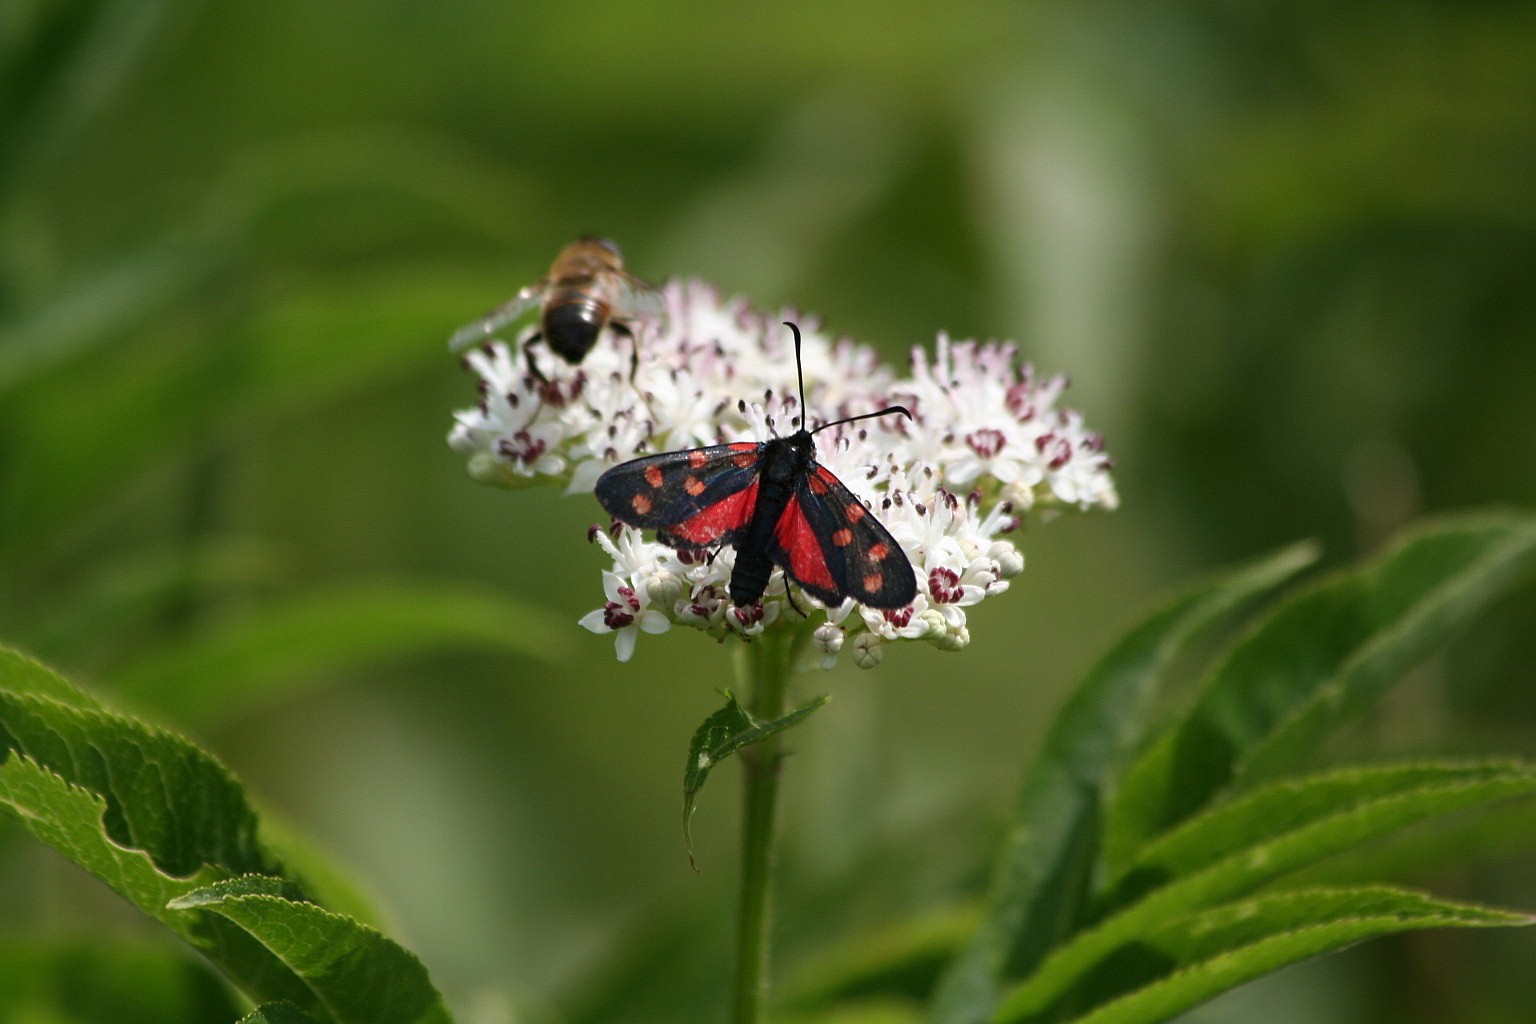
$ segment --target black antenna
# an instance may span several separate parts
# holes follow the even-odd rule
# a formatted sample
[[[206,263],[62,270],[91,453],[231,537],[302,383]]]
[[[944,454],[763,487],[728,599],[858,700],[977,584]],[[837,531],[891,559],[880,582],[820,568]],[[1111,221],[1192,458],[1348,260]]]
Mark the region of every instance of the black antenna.
[[[805,430],[808,417],[808,410],[804,396],[803,371],[801,359],[801,334],[797,324],[785,320],[784,325],[790,328],[794,335],[797,372],[801,410],[801,427]],[[905,407],[893,405],[879,411],[853,416],[823,424],[809,432],[813,434],[834,426],[859,420],[878,417],[895,412],[899,412],[910,420],[912,415]]]
[[[801,408],[801,426],[805,429],[807,417],[807,408],[804,396],[803,371],[801,356],[801,332],[795,323],[786,321],[782,323],[791,329],[794,337],[795,352],[799,390],[799,397]]]

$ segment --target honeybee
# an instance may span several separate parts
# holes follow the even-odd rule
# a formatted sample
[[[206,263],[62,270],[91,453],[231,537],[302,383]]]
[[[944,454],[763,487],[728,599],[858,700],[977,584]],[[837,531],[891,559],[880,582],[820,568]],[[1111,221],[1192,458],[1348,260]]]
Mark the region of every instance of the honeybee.
[[[449,341],[450,349],[457,352],[483,341],[539,304],[539,329],[528,342],[542,338],[547,346],[571,365],[579,364],[592,348],[605,325],[633,340],[632,322],[642,316],[659,314],[664,306],[660,290],[624,270],[622,254],[614,241],[588,234],[569,244],[557,255],[545,277],[519,291],[511,300],[456,332]],[[544,379],[528,353],[529,370],[540,379]]]

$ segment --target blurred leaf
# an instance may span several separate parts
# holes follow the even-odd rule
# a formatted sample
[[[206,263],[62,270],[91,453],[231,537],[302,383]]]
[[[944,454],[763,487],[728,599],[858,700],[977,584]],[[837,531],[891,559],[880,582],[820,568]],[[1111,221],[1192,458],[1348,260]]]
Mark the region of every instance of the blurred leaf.
[[[1194,588],[1151,614],[1114,646],[1091,669],[1055,718],[1017,798],[1011,829],[990,895],[986,919],[944,980],[935,1011],[937,1021],[963,1022],[983,1019],[994,1007],[999,979],[1025,974],[1079,914],[1083,888],[1096,857],[1104,786],[1122,760],[1141,746],[1155,719],[1150,709],[1165,685],[1170,665],[1198,634],[1248,601],[1280,585],[1317,557],[1313,546],[1298,545]]]
[[[8,686],[0,692],[0,736],[6,756],[0,767],[0,806],[28,831],[106,883],[140,910],[165,924],[211,960],[245,993],[255,999],[289,1000],[324,1021],[371,1023],[385,1018],[333,1016],[329,1004],[367,1009],[380,991],[379,974],[394,980],[402,1020],[447,1020],[415,959],[363,925],[310,903],[292,903],[304,890],[258,835],[256,818],[239,783],[215,759],[179,737],[101,708],[81,695],[62,700],[44,696],[65,684],[54,674],[9,652],[0,661]],[[299,957],[307,946],[328,935],[333,952],[316,951],[308,961]],[[195,911],[170,905],[195,891]],[[318,963],[334,973],[328,979],[308,976]],[[340,974],[334,960],[343,947],[351,955]],[[343,990],[366,982],[366,991]]]
[[[243,159],[227,178],[216,183],[177,227],[78,272],[17,317],[0,308],[7,344],[0,348],[0,401],[35,381],[54,387],[45,375],[70,361],[123,341],[125,333],[179,303],[201,312],[215,275],[256,256],[250,244],[284,208],[318,193],[331,193],[332,202],[321,208],[332,216],[345,209],[338,196],[398,188],[431,210],[446,208],[478,226],[488,215],[500,222],[521,223],[511,212],[528,208],[528,186],[511,179],[504,167],[492,167],[451,139],[420,131],[353,128],[282,141]],[[458,326],[514,291],[524,281],[510,268],[502,274],[412,264],[404,267],[372,265],[345,275],[328,270],[322,278],[288,286],[278,298],[265,300],[232,331],[224,327],[222,305],[199,324],[207,348],[251,351],[249,390],[260,399],[268,376],[281,381],[287,393],[299,382],[311,395],[341,386],[366,386],[394,375],[402,359],[442,355],[436,344]],[[322,246],[332,226],[311,216],[303,219],[306,247]],[[278,404],[291,411],[295,397],[285,393]],[[228,365],[246,369],[247,360],[230,359]]]
[[[1160,960],[1156,979],[1073,1020],[1080,1024],[1156,1024],[1247,981],[1292,963],[1380,935],[1425,928],[1522,926],[1533,923],[1529,916],[1462,903],[1439,900],[1408,891],[1379,887],[1333,890],[1305,890],[1273,894],[1207,911],[1185,920],[1174,921],[1148,934],[1141,961]],[[998,1024],[1028,1019],[1027,1004],[1008,1000],[994,1020]],[[1127,978],[1120,976],[1114,984],[1126,988]]]
[[[243,616],[219,628],[206,629],[190,640],[173,643],[122,669],[119,679],[123,693],[138,703],[165,711],[181,721],[201,723],[227,718],[347,672],[357,672],[399,663],[403,659],[471,647],[503,652],[548,663],[567,657],[568,623],[541,607],[460,586],[382,584],[310,593]]]
[[[238,330],[233,341],[247,356],[242,362],[242,399],[236,415],[265,419],[292,414],[387,381],[435,367],[450,371],[456,364],[445,348],[449,334],[484,311],[479,289],[466,286],[460,274],[450,269],[413,267],[374,269],[347,277],[335,275],[288,290],[282,297],[261,307]],[[520,285],[512,280],[504,287],[508,296]]]
[[[697,728],[690,742],[684,778],[683,831],[691,862],[692,856],[690,824],[697,797],[713,768],[726,758],[746,747],[794,726],[831,699],[827,696],[815,698],[775,719],[765,722],[752,715],[727,690],[725,706],[712,714]]]
[[[0,195],[17,187],[19,179],[41,176],[56,162],[74,136],[125,92],[125,83],[146,64],[144,56],[162,33],[165,24],[181,5],[163,0],[67,0],[41,6],[20,46],[10,49],[0,67],[0,151],[8,156],[0,165]]]
[[[241,1012],[233,991],[205,963],[194,961],[172,943],[50,941],[35,933],[22,937],[0,940],[0,1017],[9,1022],[68,1020],[69,1024],[209,1024],[235,1021]]]
[[[89,368],[73,362],[22,379],[4,401],[5,426],[28,442],[9,453],[1,483],[8,489],[9,512],[4,545],[27,556],[35,571],[47,571],[47,560],[68,554],[71,528],[115,522],[113,502],[102,500],[165,464],[206,450],[207,443],[237,429],[253,429],[437,364],[447,370],[453,365],[443,349],[444,338],[468,317],[442,293],[442,283],[419,271],[373,272],[351,280],[329,279],[288,293],[233,330],[223,329],[209,337],[184,324],[131,344],[105,346],[91,354]]]
[[[834,1009],[803,1017],[796,1015],[785,1015],[779,1018],[786,1024],[921,1024],[925,1019],[918,1007],[907,1001],[888,999],[868,999],[842,1004]]]
[[[203,543],[188,544],[183,540],[137,546],[119,556],[93,560],[88,576],[70,588],[61,607],[36,608],[27,626],[27,647],[42,657],[69,661],[72,665],[117,663],[124,648],[138,649],[146,636],[154,636],[166,626],[167,609],[185,608],[189,601],[216,606],[222,599],[240,597],[290,578],[293,567],[279,544],[249,536],[222,535]]]
[[[26,444],[11,446],[0,482],[6,488],[8,507],[3,549],[34,575],[46,576],[53,559],[67,556],[78,543],[73,531],[91,520],[121,519],[121,509],[104,499],[147,471],[188,450],[189,438],[203,433],[225,393],[224,376],[213,373],[212,352],[138,345],[108,348],[94,355],[89,372],[69,372],[73,366],[27,379],[24,386],[6,397],[3,412],[6,429],[26,438]],[[25,578],[11,581],[13,587],[31,582]]]
[[[784,1003],[789,1010],[810,1013],[831,1004],[877,997],[903,997],[917,1004],[931,990],[939,971],[973,933],[978,923],[977,908],[967,906],[894,923],[886,922],[862,932],[813,958],[804,977],[797,979]]]
[[[186,892],[170,902],[169,909],[183,911],[197,909],[219,914],[246,930],[308,985],[318,1006],[323,1006],[338,1024],[445,1024],[450,1019],[419,960],[383,935],[347,917],[295,898],[294,886],[284,879],[244,876]]]
[[[1536,564],[1536,522],[1519,515],[1485,515],[1443,519],[1419,529],[1363,569],[1347,571],[1291,600],[1264,621],[1215,670],[1185,722],[1162,738],[1128,770],[1110,813],[1106,843],[1109,866],[1122,865],[1146,837],[1173,824],[1206,804],[1223,787],[1247,784],[1306,758],[1329,728],[1365,707],[1422,657],[1446,642]]]
[[[1156,886],[1129,903],[1052,951],[1035,972],[1007,996],[1007,1019],[1022,1019],[1059,1002],[1116,951],[1142,941],[1146,935],[1174,921],[1250,891],[1290,871],[1417,822],[1511,796],[1536,794],[1536,767],[1515,763],[1445,763],[1346,769],[1268,786],[1230,805],[1201,813],[1168,839],[1169,846],[1149,848],[1146,869]],[[1330,803],[1334,796],[1354,792],[1355,802],[1341,806]]]
[[[26,317],[6,324],[7,344],[0,348],[0,402],[10,402],[25,388],[35,383],[52,385],[47,375],[107,344],[120,341],[124,332],[203,285],[230,260],[230,239],[181,239],[152,242],[83,273],[53,294],[41,308],[30,310]]]

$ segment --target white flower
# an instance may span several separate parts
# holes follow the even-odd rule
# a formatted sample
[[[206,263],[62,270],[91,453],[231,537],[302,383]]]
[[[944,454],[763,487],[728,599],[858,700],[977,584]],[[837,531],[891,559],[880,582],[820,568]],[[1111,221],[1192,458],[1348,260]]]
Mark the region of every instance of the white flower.
[[[580,620],[580,624],[595,633],[610,632],[615,633],[615,648],[617,659],[621,662],[628,661],[634,652],[638,631],[656,634],[666,632],[672,624],[667,616],[656,609],[647,608],[635,589],[625,584],[620,576],[610,571],[603,571],[603,585],[609,601],[602,608],[591,612]]]
[[[623,663],[632,657],[639,631],[655,634],[666,632],[672,624],[668,614],[651,606],[654,595],[667,590],[666,578],[677,574],[665,566],[665,547],[640,541],[637,536],[624,536],[616,543],[600,531],[592,531],[589,537],[601,545],[614,560],[614,571],[603,571],[603,585],[607,600],[604,606],[583,617],[579,624],[595,633],[614,632],[617,659]],[[645,586],[636,586],[637,580],[645,580]]]
[[[828,337],[812,320],[788,310],[765,316],[697,281],[665,286],[665,316],[639,324],[635,345],[606,330],[579,366],[571,366],[536,344],[537,376],[522,353],[533,326],[514,347],[498,340],[466,355],[464,363],[480,380],[480,401],[457,414],[449,443],[466,456],[475,479],[507,488],[553,482],[573,494],[588,493],[604,470],[636,456],[729,441],[765,441],[797,429],[902,404],[911,412],[843,424],[816,434],[817,459],[882,520],[915,570],[917,593],[908,607],[878,610],[847,601],[827,609],[775,570],[759,603],[733,608],[727,592],[737,552],[728,546],[712,552],[677,551],[628,528],[594,529],[592,536],[613,563],[603,574],[605,604],[580,620],[588,630],[614,633],[619,660],[631,657],[639,632],[659,633],[678,623],[722,639],[730,634],[750,639],[771,630],[808,628],[824,668],[834,665],[844,647],[863,668],[878,663],[890,641],[920,639],[950,651],[969,644],[967,610],[1004,592],[1025,565],[1014,531],[1024,513],[1115,508],[1118,501],[1101,441],[1074,411],[1059,407],[1067,379],[1039,376],[1018,361],[1013,345],[939,338],[933,354],[914,349],[910,376],[900,378],[866,347]],[[800,409],[791,334],[779,323],[787,318],[800,324],[807,410]]]

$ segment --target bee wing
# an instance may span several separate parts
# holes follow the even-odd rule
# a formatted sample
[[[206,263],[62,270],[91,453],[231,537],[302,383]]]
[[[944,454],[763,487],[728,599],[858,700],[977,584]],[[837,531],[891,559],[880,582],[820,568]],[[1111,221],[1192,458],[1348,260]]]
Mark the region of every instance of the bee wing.
[[[498,330],[514,321],[541,302],[548,288],[547,278],[521,289],[512,299],[494,309],[478,320],[461,328],[453,334],[448,343],[451,351],[458,352],[486,341]]]
[[[615,309],[620,318],[629,318],[647,316],[659,316],[665,310],[665,298],[663,292],[656,286],[623,271],[614,271],[613,276],[616,287],[615,298]]]

